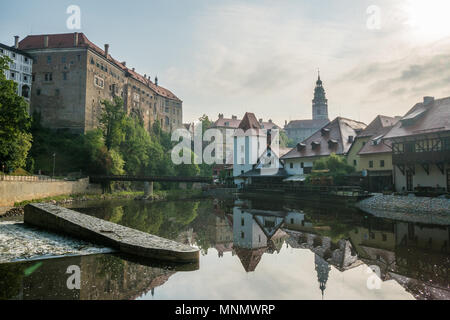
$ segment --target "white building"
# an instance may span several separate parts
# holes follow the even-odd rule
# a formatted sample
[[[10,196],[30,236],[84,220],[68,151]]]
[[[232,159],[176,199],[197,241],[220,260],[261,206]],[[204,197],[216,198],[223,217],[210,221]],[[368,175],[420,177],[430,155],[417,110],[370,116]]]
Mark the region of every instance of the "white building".
[[[29,102],[31,97],[32,77],[32,72],[33,60],[31,56],[25,52],[18,49],[19,37],[15,36],[15,45],[11,47],[0,43],[0,55],[9,57],[12,61],[9,66],[10,70],[5,70],[5,75],[7,80],[12,80],[18,84],[17,93],[18,95],[22,96]]]

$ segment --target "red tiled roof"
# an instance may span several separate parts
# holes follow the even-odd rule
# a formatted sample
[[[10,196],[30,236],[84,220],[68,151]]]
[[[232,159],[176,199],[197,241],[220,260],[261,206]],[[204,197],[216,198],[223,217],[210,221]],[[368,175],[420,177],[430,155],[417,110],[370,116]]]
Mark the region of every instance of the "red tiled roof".
[[[219,118],[214,124],[213,127],[227,127],[233,129],[237,129],[239,126],[242,120],[238,119]],[[228,125],[225,124],[228,123]]]
[[[258,130],[261,129],[260,123],[257,120],[255,114],[251,113],[246,113],[238,128],[243,130],[246,131],[252,129]]]
[[[385,139],[392,139],[404,137],[440,132],[450,131],[450,97],[434,100],[427,104],[423,103],[418,103],[386,134]],[[410,124],[402,123],[407,121],[411,122]]]
[[[48,36],[48,48],[73,48],[77,47],[88,48],[94,51],[98,54],[104,57],[106,52],[93,43],[82,33],[78,33],[78,41],[75,47],[75,33],[67,33],[65,34],[37,35],[28,36],[19,42],[19,49],[23,50],[44,49],[44,40],[45,36]],[[152,82],[136,72],[128,68],[122,63],[114,59],[112,56],[108,54],[108,60],[115,64],[118,67],[129,74],[134,79],[148,86],[158,94],[164,97],[181,102],[181,100],[173,94],[170,90],[156,85]]]
[[[357,137],[357,131],[365,129],[367,127],[364,123],[340,117],[338,117],[330,123],[314,134],[302,143],[306,146],[300,151],[296,148],[292,149],[289,153],[282,157],[282,159],[288,159],[308,157],[312,157],[327,156],[333,153],[340,155],[346,154],[351,147],[352,143],[349,139],[350,136]],[[312,144],[315,144],[317,147],[313,149]],[[322,133],[324,130],[325,134]]]

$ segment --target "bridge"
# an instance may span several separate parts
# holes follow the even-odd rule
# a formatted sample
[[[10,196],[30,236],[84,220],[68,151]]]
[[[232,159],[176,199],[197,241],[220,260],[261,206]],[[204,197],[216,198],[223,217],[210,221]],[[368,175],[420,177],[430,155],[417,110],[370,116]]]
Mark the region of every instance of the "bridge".
[[[120,182],[144,182],[144,196],[147,197],[151,196],[153,193],[153,182],[164,182],[187,183],[204,183],[209,184],[213,183],[213,177],[190,177],[168,176],[147,176],[111,175],[106,175],[102,176],[90,176],[90,183],[101,183],[117,181]]]

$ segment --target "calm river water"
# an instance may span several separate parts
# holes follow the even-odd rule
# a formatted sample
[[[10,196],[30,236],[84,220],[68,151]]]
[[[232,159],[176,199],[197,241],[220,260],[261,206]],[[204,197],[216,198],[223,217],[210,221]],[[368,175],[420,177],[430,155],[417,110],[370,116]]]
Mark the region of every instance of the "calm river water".
[[[202,253],[199,264],[177,265],[148,261],[138,261],[115,254],[74,257],[0,265],[0,299],[236,299],[450,299],[449,276],[450,263],[449,252],[450,226],[436,226],[373,218],[353,209],[320,204],[268,201],[261,199],[215,200],[205,200],[165,202],[149,204],[132,201],[113,201],[77,204],[73,206],[76,210],[123,225],[199,247]],[[81,271],[81,289],[69,290],[67,268],[77,265]]]

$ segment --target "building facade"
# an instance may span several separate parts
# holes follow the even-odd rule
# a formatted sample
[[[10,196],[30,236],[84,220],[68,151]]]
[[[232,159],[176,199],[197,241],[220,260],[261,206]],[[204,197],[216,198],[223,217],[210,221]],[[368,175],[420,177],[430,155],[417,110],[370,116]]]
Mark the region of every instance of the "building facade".
[[[29,103],[31,98],[32,80],[32,75],[33,61],[32,56],[25,52],[19,49],[19,45],[18,43],[19,37],[15,36],[15,45],[10,47],[0,43],[0,55],[5,56],[11,59],[12,61],[9,65],[9,70],[5,70],[5,75],[7,80],[11,80],[17,83],[17,94],[23,97]]]
[[[450,191],[450,97],[435,100],[433,97],[425,97],[422,103],[417,103],[382,139],[392,141],[393,159],[395,188],[399,192],[403,191],[412,192],[416,191],[421,188],[427,188],[431,190],[441,191],[443,190]]]
[[[116,97],[122,98],[124,102],[124,108],[127,113],[136,115],[141,119],[148,130],[155,121],[159,122],[164,131],[169,131],[182,127],[182,101],[168,90],[158,85],[158,78],[153,83],[147,75],[142,76],[133,69],[128,68],[126,62],[120,62],[114,59],[109,53],[109,45],[105,44],[103,50],[94,44],[82,33],[61,34],[28,36],[19,43],[18,47],[33,58],[33,83],[31,111],[40,113],[43,126],[53,129],[61,129],[81,133],[97,128],[102,110],[101,101],[106,100],[112,101]]]
[[[309,137],[325,126],[330,122],[329,118],[328,107],[328,100],[326,97],[326,93],[323,84],[319,74],[314,93],[314,97],[312,106],[313,120],[298,120],[292,121],[288,124],[286,121],[285,127],[285,131],[289,139],[293,140],[297,143],[302,142]]]
[[[294,176],[299,176],[311,173],[315,162],[332,154],[346,156],[354,141],[355,137],[363,131],[367,127],[364,123],[349,119],[339,117],[334,120],[307,139],[300,143],[288,153],[281,158],[285,164],[285,168],[289,175]]]

